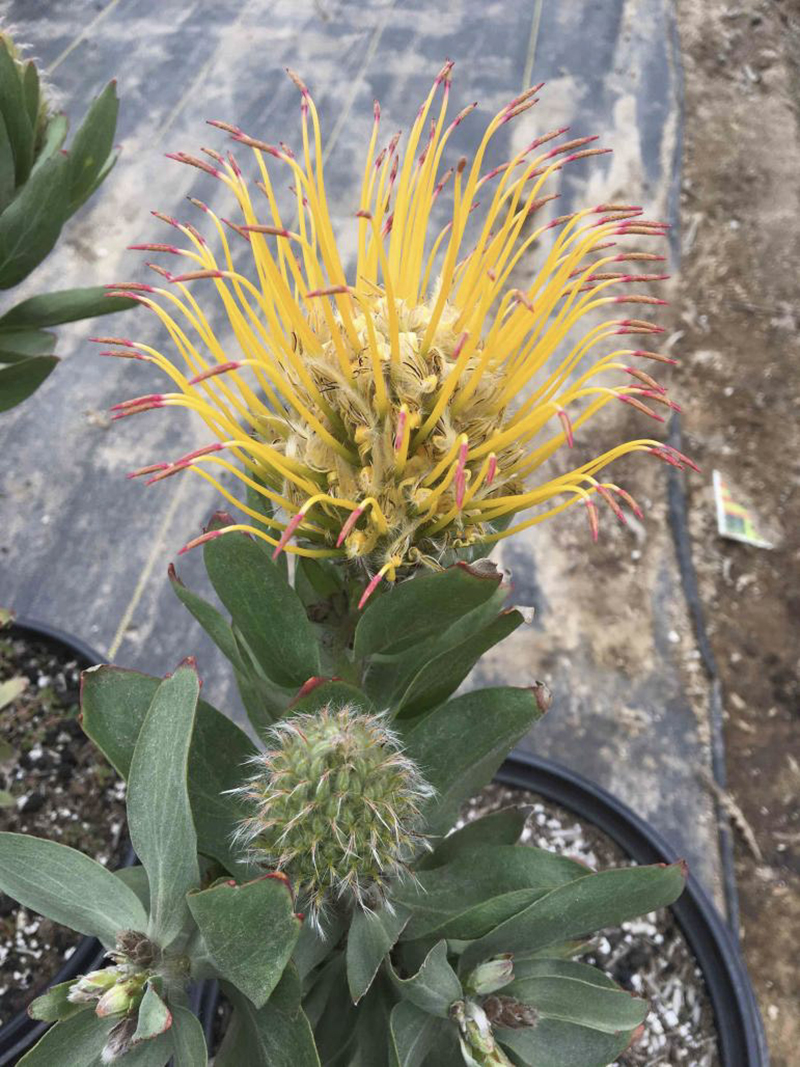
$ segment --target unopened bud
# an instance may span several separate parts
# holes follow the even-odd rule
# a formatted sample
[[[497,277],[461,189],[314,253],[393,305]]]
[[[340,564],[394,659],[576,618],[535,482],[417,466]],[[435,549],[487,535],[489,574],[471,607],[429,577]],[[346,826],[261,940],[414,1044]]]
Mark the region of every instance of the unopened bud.
[[[513,981],[513,954],[507,953],[485,962],[477,967],[469,976],[465,984],[465,989],[472,994],[483,995],[492,993]]]
[[[111,1015],[128,1013],[138,1006],[142,998],[146,976],[141,974],[117,982],[102,995],[95,1010],[97,1015],[102,1018]]]
[[[92,1002],[99,999],[105,992],[116,984],[122,974],[117,967],[108,967],[82,976],[73,983],[68,992],[67,999],[72,1003],[80,1004]]]
[[[459,1028],[459,1041],[463,1060],[470,1067],[513,1067],[512,1062],[496,1042],[491,1025],[484,1011],[474,1000],[458,1001],[451,1009],[451,1015]]]
[[[125,1055],[131,1048],[133,1037],[137,1028],[137,1016],[130,1016],[123,1019],[112,1028],[101,1053],[101,1063],[108,1064],[115,1062]]]

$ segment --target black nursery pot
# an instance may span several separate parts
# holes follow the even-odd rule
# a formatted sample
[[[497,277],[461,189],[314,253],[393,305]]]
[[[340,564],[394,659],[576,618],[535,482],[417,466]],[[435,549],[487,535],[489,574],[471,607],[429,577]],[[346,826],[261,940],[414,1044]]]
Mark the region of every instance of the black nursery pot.
[[[691,873],[684,893],[670,909],[702,973],[713,1009],[723,1067],[768,1067],[769,1059],[761,1018],[745,966],[733,937],[714,905]],[[570,811],[606,834],[632,859],[640,864],[673,863],[679,858],[674,849],[648,824],[608,792],[576,773],[552,761],[515,751],[504,763],[493,779],[497,783],[534,792]],[[217,983],[206,982],[193,993],[193,1006],[202,1023],[210,1046],[219,994]]]
[[[55,650],[65,650],[70,658],[75,659],[82,670],[101,662],[102,657],[75,637],[41,623],[17,619],[6,632],[19,637],[28,637]],[[9,1067],[14,1064],[38,1041],[50,1024],[33,1021],[25,1012],[21,1012],[0,1028],[0,1067]],[[49,985],[55,985],[68,981],[101,965],[105,951],[99,941],[93,938],[85,937],[80,940],[71,956],[53,977]],[[125,861],[126,867],[136,861],[132,849]]]
[[[714,905],[691,873],[683,894],[670,909],[702,972],[714,1013],[723,1067],[768,1067],[769,1058],[761,1019],[751,984],[737,945]],[[565,808],[605,833],[632,859],[640,864],[673,863],[679,858],[674,849],[648,824],[613,796],[588,780],[557,763],[521,752],[513,752],[495,776],[496,782],[534,792]]]

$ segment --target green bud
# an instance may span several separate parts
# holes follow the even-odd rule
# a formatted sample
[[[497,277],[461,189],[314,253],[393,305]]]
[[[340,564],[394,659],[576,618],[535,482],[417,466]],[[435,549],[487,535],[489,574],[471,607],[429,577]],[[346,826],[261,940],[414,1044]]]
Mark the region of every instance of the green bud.
[[[468,1000],[456,1002],[451,1009],[451,1016],[459,1027],[459,1042],[464,1062],[470,1067],[513,1067],[512,1061],[507,1057],[495,1040],[491,1025],[484,1011],[476,1001]]]
[[[485,962],[472,971],[465,984],[466,991],[473,994],[483,995],[492,993],[513,981],[513,954],[507,953]]]
[[[433,793],[412,761],[404,756],[398,737],[388,728],[384,715],[365,715],[350,705],[336,710],[328,705],[315,715],[297,715],[276,725],[267,737],[268,749],[252,760],[258,772],[239,792],[250,803],[254,814],[239,827],[238,839],[248,847],[251,858],[262,866],[286,873],[311,922],[317,924],[327,898],[346,899],[369,908],[383,900],[386,885],[425,844],[421,834],[420,805]]]
[[[103,994],[117,983],[121,976],[121,970],[116,967],[109,967],[89,973],[79,978],[70,987],[67,998],[72,1003],[89,1003],[99,999]]]
[[[131,1013],[138,1005],[142,998],[147,975],[140,974],[118,981],[105,992],[99,1000],[95,1010],[97,1015],[102,1018],[110,1015]]]

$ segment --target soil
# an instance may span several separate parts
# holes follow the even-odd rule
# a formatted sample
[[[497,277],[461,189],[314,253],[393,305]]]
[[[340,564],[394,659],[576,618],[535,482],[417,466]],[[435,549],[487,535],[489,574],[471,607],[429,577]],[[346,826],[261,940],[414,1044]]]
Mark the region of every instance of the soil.
[[[119,866],[126,854],[124,784],[83,733],[79,721],[79,681],[82,664],[62,650],[15,636],[0,633],[0,684],[21,677],[28,681],[20,696],[0,710],[0,738],[4,744],[0,753],[0,790],[9,795],[0,806],[0,830],[34,834],[64,843],[111,867]],[[0,1024],[7,1022],[41,991],[72,953],[81,936],[22,907],[0,892]]]
[[[797,1008],[797,964],[800,930],[800,812],[797,805],[800,765],[796,731],[799,704],[800,530],[800,298],[796,274],[800,245],[800,5],[796,0],[759,0],[742,4],[715,0],[678,0],[678,16],[685,73],[685,136],[682,199],[682,261],[674,301],[677,316],[674,352],[683,362],[673,377],[674,394],[681,400],[686,448],[706,474],[687,483],[694,559],[725,702],[728,785],[737,833],[736,856],[743,948],[762,1011],[774,1067],[796,1064],[800,1032]],[[712,469],[721,471],[737,498],[752,509],[760,533],[777,546],[770,551],[718,538],[710,486]]]
[[[598,967],[629,991],[650,1001],[643,1036],[611,1067],[719,1067],[720,1061],[712,1010],[701,974],[693,956],[670,912],[665,909],[599,933],[581,960]],[[606,835],[592,825],[578,821],[573,814],[546,799],[527,791],[494,784],[487,787],[466,807],[461,822],[469,822],[501,807],[522,806],[532,808],[520,842],[572,857],[595,869],[633,865],[631,859]]]

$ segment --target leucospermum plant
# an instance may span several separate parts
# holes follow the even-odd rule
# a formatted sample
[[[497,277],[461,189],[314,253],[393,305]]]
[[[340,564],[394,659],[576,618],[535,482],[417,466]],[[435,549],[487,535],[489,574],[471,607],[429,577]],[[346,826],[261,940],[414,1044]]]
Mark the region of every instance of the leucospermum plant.
[[[565,857],[520,844],[526,813],[509,808],[462,825],[459,813],[550,705],[544,684],[456,692],[482,654],[522,624],[498,570],[485,557],[495,541],[580,502],[596,536],[599,498],[620,518],[634,501],[602,472],[618,456],[642,450],[681,467],[687,459],[653,438],[619,444],[564,474],[536,472],[616,398],[652,417],[671,402],[640,361],[669,361],[651,349],[611,348],[617,337],[655,335],[660,327],[617,310],[617,305],[658,302],[617,288],[653,276],[624,273],[611,265],[659,257],[616,247],[617,238],[661,236],[665,228],[626,204],[605,204],[537,224],[547,181],[565,164],[598,152],[583,138],[551,146],[566,130],[547,132],[501,166],[482,171],[491,137],[535,103],[535,88],[517,97],[492,120],[472,160],[445,167],[447,141],[471,107],[447,124],[450,63],[439,74],[401,154],[397,137],[379,151],[377,109],[357,214],[358,264],[347,281],[326,205],[319,118],[300,79],[302,148],[296,154],[216,122],[254,153],[258,182],[250,187],[233,155],[176,156],[221,180],[232,193],[240,214],[225,219],[204,206],[219,252],[192,226],[164,216],[188,246],[145,245],[187,259],[183,274],[156,267],[168,286],[117,285],[159,315],[178,355],[175,361],[139,341],[105,337],[111,353],[150,362],[171,377],[176,389],[118,404],[118,418],[169,405],[196,411],[215,437],[206,447],[140,472],[157,481],[190,470],[210,481],[249,521],[220,512],[186,548],[202,544],[208,577],[226,612],[186,588],[170,566],[174,591],[229,659],[258,742],[200,698],[195,669],[185,664],[164,681],[105,665],[84,674],[82,726],[129,784],[129,831],[144,868],[102,877],[83,903],[76,890],[79,860],[58,845],[0,836],[0,887],[28,905],[101,937],[112,951],[111,964],[34,1004],[33,1013],[59,1022],[23,1062],[34,1067],[80,1045],[84,1062],[205,1064],[209,1052],[186,1006],[189,981],[216,977],[232,1009],[215,1067],[458,1067],[604,1067],[622,1053],[646,1018],[646,1004],[579,959],[592,932],[673,902],[684,884],[682,864],[594,871]],[[530,286],[513,289],[510,278],[529,250],[555,235]],[[293,181],[297,222],[281,216],[272,167],[285,169]],[[431,209],[451,182],[453,213],[440,233],[430,232]],[[468,249],[466,225],[479,194],[489,206]],[[600,308],[613,317],[575,337],[584,315]],[[54,887],[46,862],[61,864],[67,902]],[[241,502],[216,474],[235,475],[247,490]],[[232,341],[214,332],[219,301]],[[110,884],[125,886],[118,907],[105,903]],[[241,250],[252,257],[250,274],[238,266]]]

